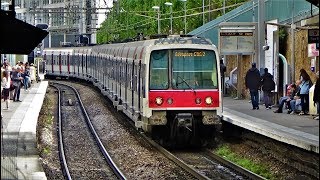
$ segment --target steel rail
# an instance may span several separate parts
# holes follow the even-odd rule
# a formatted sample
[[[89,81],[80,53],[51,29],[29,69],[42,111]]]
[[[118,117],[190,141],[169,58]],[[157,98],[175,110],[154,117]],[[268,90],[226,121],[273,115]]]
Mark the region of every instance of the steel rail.
[[[58,138],[59,144],[58,142],[59,150],[59,156],[61,160],[61,162],[60,160],[62,170],[65,178],[69,179],[67,180],[72,180],[69,169],[67,163],[64,150],[64,146],[62,137],[62,128],[61,103],[62,99],[61,98],[61,92],[60,88],[52,84],[49,85],[53,87],[56,89],[57,89],[58,97],[58,123],[57,121],[58,127]]]
[[[115,162],[114,162],[109,154],[105,148],[93,126],[91,122],[91,120],[81,100],[80,96],[78,92],[75,88],[71,86],[66,84],[54,82],[57,84],[69,87],[70,88],[74,91],[76,95],[80,105],[82,111],[85,116],[86,122],[91,131],[91,132],[99,147],[101,152],[105,158],[110,167],[118,178],[122,180],[126,180],[127,179],[125,176],[117,166]]]
[[[249,179],[258,180],[265,180],[267,179],[263,177],[248,170],[228,160],[223,158],[218,155],[207,149],[204,149],[205,154],[211,158],[219,162],[224,165],[229,167],[245,176],[249,178]]]
[[[163,154],[169,159],[175,163],[189,173],[196,178],[200,180],[207,180],[211,179],[199,173],[198,171],[187,164],[185,163],[177,157],[175,156],[164,148],[156,143],[156,142],[151,139],[144,134],[142,133],[140,133],[143,138],[144,139],[149,143],[155,148]]]

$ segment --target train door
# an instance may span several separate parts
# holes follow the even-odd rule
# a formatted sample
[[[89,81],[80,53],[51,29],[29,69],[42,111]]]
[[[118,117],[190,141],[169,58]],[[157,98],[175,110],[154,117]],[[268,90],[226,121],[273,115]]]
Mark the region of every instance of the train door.
[[[51,57],[51,70],[52,70],[51,72],[53,75],[54,71],[54,63],[55,65],[54,60],[54,55],[52,52]]]
[[[128,76],[129,72],[128,73],[129,69],[128,64],[128,60],[126,57],[125,64],[125,72],[124,76],[125,80],[124,86],[125,86],[124,90],[124,94],[125,98],[124,97],[125,101],[125,109],[127,109],[128,95],[127,97],[128,83],[128,78],[129,80]]]
[[[62,57],[61,53],[59,53],[58,58],[58,62],[56,63],[58,63],[60,75],[62,75]]]

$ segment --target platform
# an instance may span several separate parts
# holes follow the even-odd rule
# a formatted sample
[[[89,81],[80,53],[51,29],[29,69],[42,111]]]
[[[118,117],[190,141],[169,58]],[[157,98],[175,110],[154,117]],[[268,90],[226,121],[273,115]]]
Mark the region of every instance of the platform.
[[[274,107],[270,110],[261,105],[259,110],[252,110],[252,104],[247,100],[237,100],[230,97],[224,97],[223,106],[223,120],[252,131],[279,141],[299,147],[314,152],[319,153],[319,120],[314,120],[313,116],[307,115],[300,116],[296,114],[292,115],[285,112],[281,113],[274,113],[273,111],[278,109]]]
[[[39,156],[36,143],[36,130],[38,117],[40,112],[46,91],[48,85],[48,81],[41,81],[37,83],[33,83],[29,91],[25,91],[22,87],[20,97],[21,102],[14,102],[10,101],[9,110],[2,110],[5,106],[5,102],[1,101],[2,126],[1,133],[1,179],[22,179],[45,180],[47,179],[39,160]]]

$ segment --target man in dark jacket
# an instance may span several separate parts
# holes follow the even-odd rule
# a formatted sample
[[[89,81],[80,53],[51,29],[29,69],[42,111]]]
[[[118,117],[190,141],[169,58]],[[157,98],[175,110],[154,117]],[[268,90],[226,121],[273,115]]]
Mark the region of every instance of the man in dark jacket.
[[[246,88],[249,89],[251,98],[251,102],[253,107],[252,109],[255,110],[255,109],[259,109],[259,96],[258,91],[260,87],[261,83],[260,73],[258,69],[256,67],[256,63],[252,63],[252,68],[249,69],[246,74],[245,81]]]
[[[266,68],[265,67],[263,76],[261,77],[262,79],[262,89],[264,98],[264,102],[266,109],[271,109],[271,106],[272,92],[270,91],[275,90],[275,82],[273,80],[273,76],[268,72],[268,68]]]

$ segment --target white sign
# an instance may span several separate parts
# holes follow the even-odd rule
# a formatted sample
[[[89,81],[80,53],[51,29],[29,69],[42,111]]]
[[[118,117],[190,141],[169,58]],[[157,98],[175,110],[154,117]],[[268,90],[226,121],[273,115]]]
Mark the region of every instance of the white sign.
[[[246,55],[251,55],[256,53],[256,44],[257,40],[256,35],[256,23],[246,22],[224,22],[219,24],[219,51],[221,55],[235,55],[239,54]]]
[[[221,54],[226,54],[224,55],[231,54],[239,54],[237,53],[246,54],[253,54],[254,52],[254,35],[253,31],[243,31],[231,30],[227,30],[229,31],[224,31],[220,32],[220,42]]]
[[[319,56],[319,50],[316,49],[316,43],[311,43],[313,44],[308,44],[308,57],[312,57]]]

